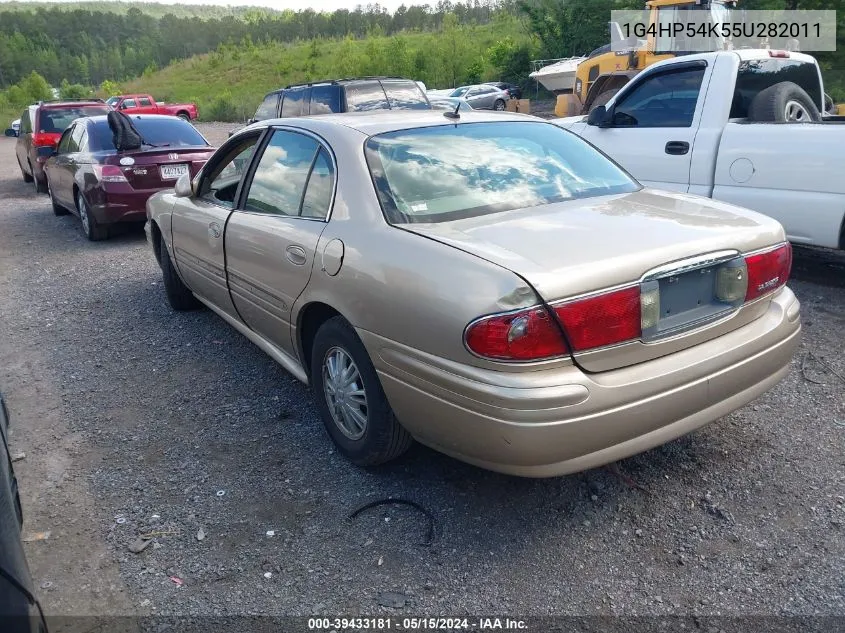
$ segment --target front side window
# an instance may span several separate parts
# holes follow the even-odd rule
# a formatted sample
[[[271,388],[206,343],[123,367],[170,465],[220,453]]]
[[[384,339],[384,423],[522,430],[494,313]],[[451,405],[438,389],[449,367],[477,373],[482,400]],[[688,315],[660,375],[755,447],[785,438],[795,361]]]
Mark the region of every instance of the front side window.
[[[315,139],[306,135],[284,130],[277,130],[264,150],[250,184],[244,208],[248,211],[287,216],[326,217],[328,201],[325,197],[325,190],[331,191],[331,168],[325,158],[321,160],[321,147]],[[309,182],[310,178],[313,182],[313,192]]]
[[[614,109],[613,124],[617,127],[665,128],[672,127],[691,127],[705,70],[702,66],[681,70],[657,74],[643,80],[630,92],[623,97]]]
[[[290,89],[285,91],[281,114],[282,117],[298,117],[302,115],[302,110],[305,90],[301,88],[297,89]]]
[[[432,223],[486,215],[521,208],[537,207],[568,200],[636,191],[641,187],[613,162],[578,137],[552,124],[533,122],[491,122],[419,128],[376,135],[366,142],[366,157],[383,210],[390,223]]]
[[[351,112],[372,111],[385,109],[389,109],[389,105],[383,89],[379,81],[373,80],[351,83],[345,86],[346,92],[347,110]]]
[[[279,93],[272,93],[274,94],[267,95],[257,109],[253,118],[256,121],[261,121],[277,117],[277,109],[279,97]]]
[[[123,101],[122,108],[132,108],[136,107],[136,103],[134,99],[127,99]]]
[[[248,168],[257,143],[261,135],[255,134],[235,140],[231,145],[227,145],[225,150],[221,148],[222,153],[215,154],[203,170],[203,175],[199,188],[199,196],[211,203],[228,208],[233,208],[235,204],[235,199],[241,179]]]

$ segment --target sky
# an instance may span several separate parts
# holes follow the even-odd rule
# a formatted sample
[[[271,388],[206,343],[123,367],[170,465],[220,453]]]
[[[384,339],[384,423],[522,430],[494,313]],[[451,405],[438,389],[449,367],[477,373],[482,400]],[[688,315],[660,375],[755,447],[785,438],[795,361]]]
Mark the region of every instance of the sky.
[[[281,10],[286,9],[300,10],[308,8],[315,10],[331,11],[342,8],[353,9],[358,5],[366,5],[370,3],[376,3],[372,0],[232,0],[177,0],[147,0],[161,4],[199,4],[224,6],[228,5],[235,6],[263,6]],[[395,11],[402,3],[408,6],[415,4],[436,4],[436,0],[378,0],[378,4],[391,12]]]

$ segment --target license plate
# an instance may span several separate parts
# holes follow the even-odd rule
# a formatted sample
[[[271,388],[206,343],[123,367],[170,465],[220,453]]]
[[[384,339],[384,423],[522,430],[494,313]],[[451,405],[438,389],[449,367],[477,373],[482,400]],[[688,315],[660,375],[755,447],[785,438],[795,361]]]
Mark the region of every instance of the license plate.
[[[186,164],[176,164],[174,165],[160,165],[160,175],[162,180],[175,180],[184,175],[189,175],[189,166]]]

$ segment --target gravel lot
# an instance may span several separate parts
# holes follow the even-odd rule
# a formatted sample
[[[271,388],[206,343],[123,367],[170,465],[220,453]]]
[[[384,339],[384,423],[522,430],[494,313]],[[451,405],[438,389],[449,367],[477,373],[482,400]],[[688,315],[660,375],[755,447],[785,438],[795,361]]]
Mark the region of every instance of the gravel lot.
[[[841,255],[799,250],[793,287],[803,304],[804,341],[787,379],[760,400],[695,434],[619,464],[619,470],[646,490],[642,491],[608,468],[551,480],[524,480],[485,472],[417,446],[397,464],[375,471],[360,471],[332,452],[307,390],[209,310],[177,315],[167,307],[157,266],[140,230],[99,243],[87,243],[74,216],[54,217],[47,199],[22,182],[13,154],[13,139],[0,139],[0,383],[11,410],[13,451],[27,454],[18,464],[28,536],[50,531],[49,538],[27,543],[33,575],[49,614],[387,614],[466,615],[845,614],[845,260]],[[362,503],[390,496],[409,498],[428,508],[437,520],[436,540],[426,547],[426,518],[411,508],[382,506],[349,521],[347,515]],[[212,142],[221,142],[232,125],[199,125]],[[156,540],[140,554],[128,549],[140,534],[153,532]]]

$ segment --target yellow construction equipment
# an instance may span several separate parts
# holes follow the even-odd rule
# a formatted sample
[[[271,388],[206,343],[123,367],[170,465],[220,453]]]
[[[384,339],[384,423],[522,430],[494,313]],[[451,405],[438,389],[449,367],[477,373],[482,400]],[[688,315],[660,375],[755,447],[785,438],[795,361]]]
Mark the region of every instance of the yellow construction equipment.
[[[611,43],[594,51],[578,65],[573,93],[559,96],[556,111],[561,116],[588,112],[594,107],[604,104],[635,75],[652,64],[677,55],[676,48],[660,38],[653,35],[655,25],[677,22],[677,12],[692,9],[710,11],[715,21],[723,20],[726,12],[736,7],[737,0],[646,0],[645,9],[648,15],[649,33],[647,40],[629,41],[625,50],[612,51],[613,44],[623,36],[619,25],[611,24]]]

